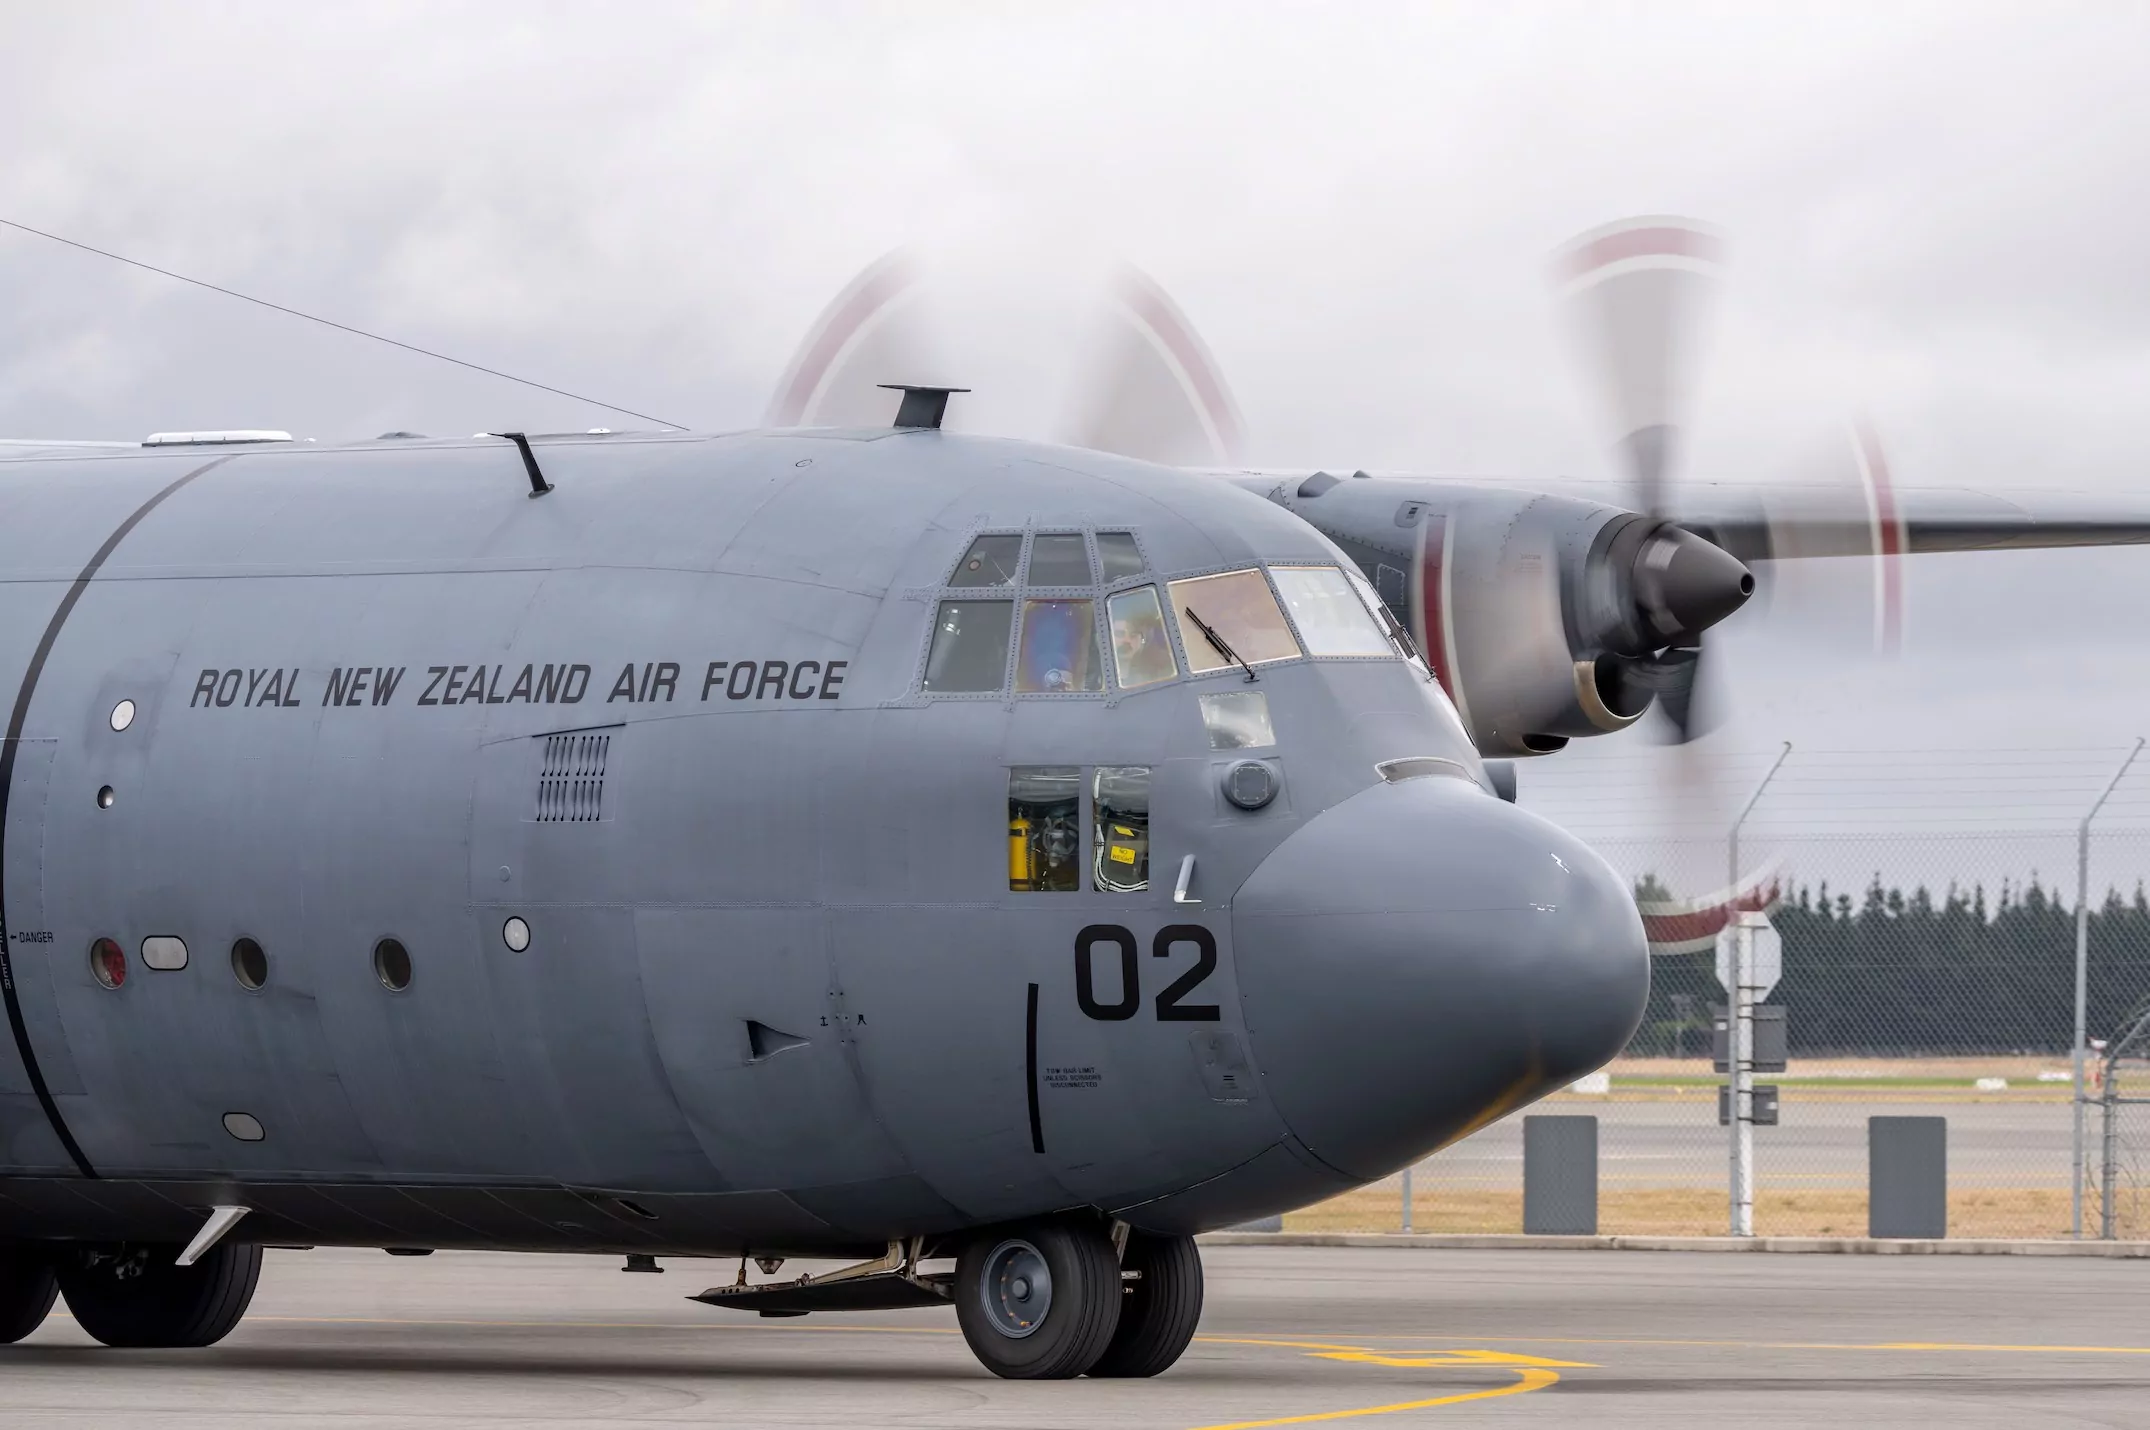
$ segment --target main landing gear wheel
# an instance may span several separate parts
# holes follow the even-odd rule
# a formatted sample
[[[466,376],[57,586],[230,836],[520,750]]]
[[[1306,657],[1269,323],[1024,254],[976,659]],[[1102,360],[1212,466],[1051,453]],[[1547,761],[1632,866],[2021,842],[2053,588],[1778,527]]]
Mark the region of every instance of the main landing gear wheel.
[[[1203,1308],[1204,1278],[1197,1247],[1190,1236],[1153,1236],[1131,1232],[1122,1261],[1122,1269],[1141,1273],[1125,1286],[1117,1327],[1103,1356],[1087,1372],[1093,1377],[1152,1377],[1169,1368],[1182,1355],[1194,1335]]]
[[[127,1244],[62,1250],[56,1257],[59,1288],[74,1318],[94,1339],[114,1347],[203,1347],[217,1342],[235,1327],[247,1309],[259,1278],[262,1254],[257,1245],[223,1241],[188,1268],[174,1265],[180,1246]]]
[[[0,1245],[0,1344],[13,1344],[28,1335],[42,1324],[57,1296],[57,1284],[50,1259],[44,1247]]]
[[[1106,1352],[1121,1313],[1120,1268],[1111,1242],[1101,1224],[1040,1223],[979,1237],[968,1245],[958,1260],[955,1293],[959,1321],[967,1343],[985,1367],[1000,1377],[1014,1379],[1063,1379],[1084,1375]]]

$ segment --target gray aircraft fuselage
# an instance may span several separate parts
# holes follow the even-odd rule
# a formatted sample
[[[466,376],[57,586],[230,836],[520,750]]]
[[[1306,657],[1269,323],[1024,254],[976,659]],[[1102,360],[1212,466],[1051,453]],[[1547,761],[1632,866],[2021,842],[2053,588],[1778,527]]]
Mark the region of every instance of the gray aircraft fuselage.
[[[1619,878],[1580,842],[1487,793],[1479,759],[1437,686],[1398,653],[1221,666],[1186,620],[1170,621],[1174,677],[1121,690],[1106,640],[1099,690],[928,691],[927,658],[946,601],[1077,602],[1212,573],[1351,564],[1301,519],[1227,483],[1103,455],[926,430],[541,439],[533,450],[554,490],[533,499],[514,446],[492,439],[0,459],[0,709],[12,711],[0,767],[0,885],[10,1026],[0,1037],[0,1238],[186,1240],[212,1203],[249,1205],[248,1238],[293,1243],[694,1252],[832,1253],[1086,1206],[1158,1232],[1189,1232],[1297,1206],[1378,1177],[1604,1062],[1634,1029],[1648,982],[1639,918]],[[980,534],[1079,533],[1130,533],[1143,569],[1050,588],[949,586]],[[1075,771],[1074,889],[1011,889],[1011,771]],[[1104,886],[1096,771],[1148,769],[1147,889]],[[1217,735],[1203,696],[1260,695],[1273,738]],[[1244,810],[1225,787],[1244,762],[1261,764],[1274,798]],[[254,990],[233,972],[240,940],[258,945],[268,977]],[[120,987],[98,978],[103,939],[125,956]]]

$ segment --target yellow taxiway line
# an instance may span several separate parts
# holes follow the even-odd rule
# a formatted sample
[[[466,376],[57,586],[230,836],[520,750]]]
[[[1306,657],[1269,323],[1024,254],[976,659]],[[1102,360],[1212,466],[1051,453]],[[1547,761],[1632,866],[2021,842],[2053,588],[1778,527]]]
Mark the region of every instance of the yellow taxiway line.
[[[1258,1430],[1262,1428],[1328,1422],[1426,1409],[1528,1393],[1545,1388],[1557,1382],[1560,1376],[1553,1370],[1526,1367],[1516,1370],[1518,1380],[1512,1384],[1429,1399],[1276,1418],[1231,1422],[1201,1427],[1197,1430]]]
[[[1509,1371],[1516,1378],[1510,1383],[1410,1400],[1200,1426],[1195,1430],[1259,1430],[1378,1417],[1532,1393],[1557,1384],[1562,1370],[1595,1368],[1589,1363],[1554,1359],[1490,1347],[1458,1347],[1457,1342],[1495,1342],[1502,1346],[1604,1346],[1884,1353],[2150,1356],[2150,1347],[1972,1343],[1901,1341],[1856,1343],[1693,1339],[1383,1334],[1372,1338],[1387,1348],[1317,1339],[1196,1336],[1196,1344],[1296,1350],[1307,1356],[1344,1364],[1416,1369],[1437,1368]],[[649,1321],[583,1321],[315,1316],[259,1316],[250,1320],[282,1323],[537,1329],[608,1329],[735,1333],[743,1331],[846,1333],[951,1336],[962,1334],[954,1327],[783,1323],[774,1325]],[[1426,1345],[1425,1350],[1397,1349],[1410,1343]]]

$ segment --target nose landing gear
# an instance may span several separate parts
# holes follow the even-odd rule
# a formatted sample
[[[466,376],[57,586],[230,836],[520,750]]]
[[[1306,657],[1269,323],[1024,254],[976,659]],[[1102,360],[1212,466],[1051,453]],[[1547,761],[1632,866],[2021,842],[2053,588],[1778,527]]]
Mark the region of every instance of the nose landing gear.
[[[1193,1335],[1202,1305],[1201,1265],[1191,1238],[1129,1235],[1122,1258],[1102,1225],[1075,1220],[1032,1224],[976,1237],[958,1259],[954,1299],[966,1342],[987,1369],[1004,1378],[1140,1377],[1158,1374],[1176,1361]]]
[[[217,1342],[235,1327],[247,1309],[258,1280],[262,1256],[260,1246],[220,1241],[189,1267],[174,1265],[179,1246],[130,1244],[57,1249],[54,1266],[59,1287],[75,1320],[95,1339],[113,1347],[203,1347]]]

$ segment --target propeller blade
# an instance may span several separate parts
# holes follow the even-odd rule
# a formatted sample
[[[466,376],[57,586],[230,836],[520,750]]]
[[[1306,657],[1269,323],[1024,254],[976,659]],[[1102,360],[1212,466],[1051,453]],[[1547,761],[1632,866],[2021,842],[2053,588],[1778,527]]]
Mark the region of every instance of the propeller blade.
[[[2009,544],[2063,544],[2079,533],[2065,524],[2045,532],[2021,510],[1967,493],[1900,493],[1876,427],[1863,415],[1825,441],[1815,442],[1793,457],[1794,480],[1726,491],[1731,501],[1747,506],[1750,515],[1690,513],[1696,528],[1769,571],[1772,589],[1767,620],[1773,625],[1796,624],[1801,633],[1824,636],[1840,648],[1869,642],[1876,654],[1895,655],[1902,645],[1905,607],[1901,557],[1930,533],[1933,550]],[[1725,505],[1725,499],[1692,492],[1700,506]],[[1922,524],[1922,502],[1930,515]]]
[[[885,382],[929,382],[940,369],[921,326],[907,310],[920,280],[919,266],[912,252],[897,248],[866,267],[825,308],[799,344],[763,418],[767,426],[889,426],[895,411],[895,400],[878,386]]]
[[[1862,412],[1853,424],[1853,442],[1863,487],[1873,514],[1874,632],[1875,651],[1891,657],[1899,652],[1902,638],[1903,599],[1901,557],[1905,549],[1905,527],[1887,460],[1872,420]]]
[[[1616,448],[1631,483],[1636,509],[1660,517],[1669,510],[1669,482],[1685,412],[1696,329],[1721,266],[1722,243],[1716,234],[1688,218],[1650,216],[1618,220],[1577,237],[1555,255],[1555,272],[1573,329],[1583,348],[1585,368],[1603,396],[1616,433]]]
[[[1114,278],[1103,312],[1092,370],[1080,387],[1072,416],[1063,426],[1063,439],[1069,444],[1171,465],[1225,466],[1239,459],[1240,417],[1215,361],[1181,310],[1158,284],[1140,271],[1123,266]]]

